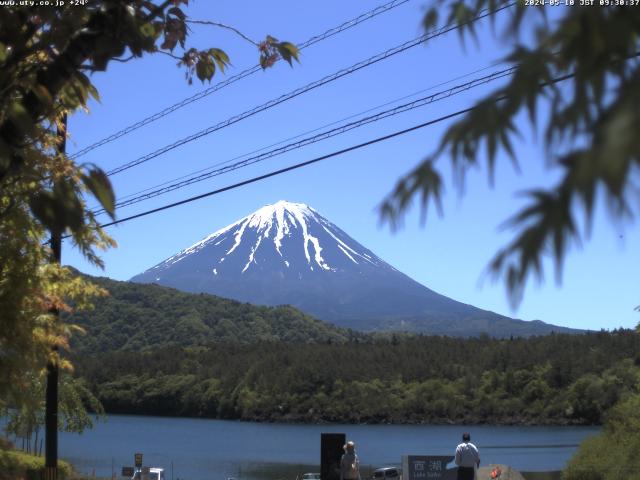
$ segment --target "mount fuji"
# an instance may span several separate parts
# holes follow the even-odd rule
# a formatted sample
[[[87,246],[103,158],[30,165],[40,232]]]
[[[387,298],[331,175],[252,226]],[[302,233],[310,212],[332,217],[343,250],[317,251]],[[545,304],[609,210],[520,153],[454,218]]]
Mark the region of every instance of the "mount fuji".
[[[131,279],[140,283],[155,283],[189,292],[213,294],[255,304],[272,305],[289,304],[320,319],[345,327],[361,330],[396,330],[445,335],[468,336],[485,332],[494,336],[525,336],[573,330],[536,321],[517,320],[459,302],[437,293],[413,280],[384,261],[306,204],[280,201],[264,207],[228,226],[223,228]]]

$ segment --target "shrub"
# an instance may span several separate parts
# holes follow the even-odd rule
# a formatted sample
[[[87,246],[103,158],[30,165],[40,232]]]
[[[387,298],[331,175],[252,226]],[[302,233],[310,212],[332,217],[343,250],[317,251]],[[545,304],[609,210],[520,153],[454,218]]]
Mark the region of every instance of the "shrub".
[[[617,404],[606,416],[603,432],[597,436],[589,438],[583,442],[563,473],[563,480],[618,480],[623,478],[627,480],[640,480],[640,471],[638,463],[640,455],[640,395],[636,394]]]
[[[29,480],[41,480],[43,477],[44,463],[44,458],[13,450],[8,450],[0,449],[0,480],[16,480],[20,479]],[[58,461],[58,479],[63,480],[70,479],[72,475],[72,469],[71,465],[63,461]]]

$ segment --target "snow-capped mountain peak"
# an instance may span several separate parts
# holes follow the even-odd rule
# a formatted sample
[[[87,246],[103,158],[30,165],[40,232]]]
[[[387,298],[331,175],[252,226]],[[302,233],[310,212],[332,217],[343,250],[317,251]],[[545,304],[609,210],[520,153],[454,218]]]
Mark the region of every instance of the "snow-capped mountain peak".
[[[293,203],[282,200],[274,204],[264,206],[246,218],[242,229],[236,233],[236,246],[241,240],[245,227],[253,228],[264,234],[258,241],[272,237],[277,251],[282,257],[282,241],[285,236],[291,235],[294,228],[301,228],[304,245],[305,256],[308,263],[312,263],[308,247],[311,243],[315,251],[314,260],[318,266],[326,270],[330,270],[321,255],[322,248],[319,244],[318,239],[309,233],[308,222],[312,221],[317,214],[307,205],[299,203]]]
[[[354,240],[306,204],[281,200],[273,204],[266,205],[236,222],[215,232],[147,271],[153,272],[155,281],[160,281],[165,271],[195,255],[206,255],[206,263],[211,264],[210,273],[216,276],[225,272],[229,274],[244,274],[266,263],[272,263],[276,254],[282,267],[297,272],[298,276],[310,272],[334,272],[345,268],[345,261],[354,265],[367,264],[392,268]]]
[[[321,319],[352,328],[371,329],[393,329],[467,335],[490,329],[504,335],[525,331],[548,332],[551,325],[530,330],[524,322],[514,320],[461,303],[434,292],[390,266],[308,205],[283,201],[265,206],[208,236],[132,279],[142,283],[157,283],[190,292],[204,292],[255,304],[272,305],[290,304]]]

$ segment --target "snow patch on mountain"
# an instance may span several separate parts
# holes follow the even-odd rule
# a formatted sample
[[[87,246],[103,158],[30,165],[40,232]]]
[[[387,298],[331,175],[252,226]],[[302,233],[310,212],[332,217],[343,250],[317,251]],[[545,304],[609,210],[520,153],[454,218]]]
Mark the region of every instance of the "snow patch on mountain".
[[[249,259],[242,271],[243,274],[255,260],[254,259],[255,253],[258,249],[262,240],[263,237],[258,237],[257,244],[251,248],[251,252],[249,256]]]
[[[350,247],[344,242],[334,235],[326,226],[322,225],[323,229],[333,238],[338,242],[338,248],[351,260],[356,264],[359,263],[346,251],[348,250],[352,253],[375,265],[377,264],[371,261],[369,256],[365,254],[362,255]]]
[[[349,262],[358,265],[362,262],[377,266],[383,265],[392,268],[377,258],[372,258],[366,251],[362,252],[358,251],[360,245],[351,246],[347,243],[348,237],[344,240],[339,237],[345,234],[306,204],[289,202],[282,200],[271,205],[267,205],[228,226],[220,229],[154,267],[150,270],[164,270],[209,246],[213,246],[223,250],[217,254],[217,264],[221,265],[227,258],[241,251],[249,253],[242,260],[241,273],[245,273],[258,263],[258,254],[260,250],[272,245],[286,267],[299,269],[303,265],[296,265],[289,253],[284,251],[284,246],[287,239],[296,238],[296,242],[300,240],[307,268],[312,271],[319,269],[326,272],[337,271],[337,266],[331,264],[338,261],[336,255],[344,255]],[[218,270],[213,268],[212,273],[217,276],[222,273]],[[327,257],[329,251],[335,252]]]

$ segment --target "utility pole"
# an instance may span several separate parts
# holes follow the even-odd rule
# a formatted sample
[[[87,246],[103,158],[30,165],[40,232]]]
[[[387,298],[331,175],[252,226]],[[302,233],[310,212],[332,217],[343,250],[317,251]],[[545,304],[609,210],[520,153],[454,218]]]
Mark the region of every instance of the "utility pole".
[[[58,440],[58,384],[59,368],[58,364],[49,361],[47,365],[47,378],[45,406],[45,465],[44,480],[57,480]],[[52,252],[51,263],[61,263],[62,231],[57,228],[51,231],[51,235],[50,244]],[[63,113],[62,126],[58,128],[58,152],[64,154],[66,150],[67,114]],[[49,311],[55,317],[54,321],[57,323],[59,319],[60,310],[54,307]],[[58,351],[55,345],[53,348],[55,354]]]

